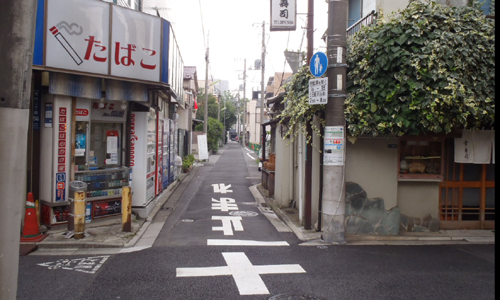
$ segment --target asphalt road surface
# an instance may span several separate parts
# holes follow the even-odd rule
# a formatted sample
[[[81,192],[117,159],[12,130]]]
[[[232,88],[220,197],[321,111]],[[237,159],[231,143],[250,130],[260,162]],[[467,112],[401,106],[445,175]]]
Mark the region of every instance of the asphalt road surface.
[[[30,255],[20,257],[18,288],[18,299],[225,299],[469,299],[494,299],[494,245],[362,246],[339,245],[323,246],[303,246],[292,232],[279,232],[258,208],[249,187],[260,182],[260,174],[254,160],[256,156],[235,142],[230,142],[216,163],[207,163],[199,168],[172,211],[152,247],[138,252],[109,255],[95,253],[85,256],[42,256]]]

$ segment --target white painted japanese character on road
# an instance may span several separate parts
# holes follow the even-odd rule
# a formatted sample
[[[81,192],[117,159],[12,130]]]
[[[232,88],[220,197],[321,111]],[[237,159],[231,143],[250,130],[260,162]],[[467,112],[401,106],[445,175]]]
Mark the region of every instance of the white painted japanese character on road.
[[[220,184],[212,184],[212,185],[214,189],[214,193],[223,193],[221,194],[231,193],[234,191],[228,189],[231,188],[231,184],[230,184],[226,186],[226,185],[222,183]]]
[[[212,206],[212,210],[218,210],[226,212],[230,210],[239,210],[237,204],[235,204],[235,199],[229,198],[220,198],[220,200],[217,200],[212,198]]]
[[[233,235],[233,232],[232,227],[234,227],[234,231],[244,231],[241,222],[242,218],[238,216],[237,217],[229,216],[212,216],[212,220],[221,220],[222,222],[222,226],[216,226],[212,227],[213,232],[214,231],[223,231],[224,235]]]
[[[85,258],[71,259],[60,259],[56,261],[37,264],[40,266],[49,267],[47,268],[53,270],[57,269],[61,269],[78,271],[86,273],[94,274],[104,263],[109,257],[109,255],[99,256]]]

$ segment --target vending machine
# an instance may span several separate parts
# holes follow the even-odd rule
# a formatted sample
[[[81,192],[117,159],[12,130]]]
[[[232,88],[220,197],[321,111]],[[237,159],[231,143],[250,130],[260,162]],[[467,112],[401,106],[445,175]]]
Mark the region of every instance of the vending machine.
[[[162,119],[163,128],[162,135],[163,141],[162,143],[163,147],[162,156],[163,154],[162,163],[162,183],[163,189],[166,189],[168,185],[169,185],[171,181],[169,180],[170,160],[170,147],[169,143],[170,139],[169,140],[170,132],[170,120],[168,119]]]
[[[137,207],[144,207],[148,205],[151,200],[155,197],[155,191],[157,147],[156,140],[156,112],[151,108],[149,112],[131,112],[131,146],[130,157],[132,172],[132,189],[133,193],[132,202],[132,206]]]
[[[172,182],[175,180],[175,172],[176,168],[175,163],[175,149],[177,148],[176,143],[176,125],[175,121],[170,119],[169,121],[170,123],[169,141],[170,139],[169,150],[169,181]]]
[[[155,185],[156,191],[156,195],[159,195],[163,190],[163,134],[164,120],[160,118],[157,118],[158,123],[157,124],[157,154],[156,169],[156,173],[157,177]]]

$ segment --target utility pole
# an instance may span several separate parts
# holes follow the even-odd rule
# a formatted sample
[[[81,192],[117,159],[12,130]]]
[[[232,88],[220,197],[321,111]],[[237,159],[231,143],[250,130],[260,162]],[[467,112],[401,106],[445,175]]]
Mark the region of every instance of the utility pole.
[[[348,5],[347,0],[330,0],[328,10],[328,22],[327,55],[329,64],[327,69],[328,83],[328,101],[326,105],[325,116],[326,125],[325,136],[330,129],[342,129],[344,139],[343,148],[343,161],[341,165],[323,165],[323,171],[324,179],[322,189],[323,232],[322,239],[327,242],[332,242],[345,243],[345,227],[344,223],[345,215],[345,130],[344,103],[346,96],[346,39],[347,11]]]
[[[2,68],[0,75],[0,141],[0,171],[0,191],[2,191],[2,209],[0,209],[0,261],[0,299],[16,299],[18,278],[21,224],[23,208],[26,203],[28,129],[30,117],[30,110],[31,84],[37,1],[4,0],[0,13],[0,39],[2,43],[0,50],[0,64]]]
[[[265,131],[263,126],[262,125],[264,122],[264,104],[265,92],[264,88],[265,66],[265,55],[266,51],[265,42],[265,21],[263,21],[262,26],[262,45],[261,66],[262,70],[261,81],[261,100],[260,121],[259,126],[260,124],[261,140],[261,153],[264,153],[265,141]],[[261,160],[263,163],[266,157],[262,157]],[[256,129],[256,133],[257,135],[257,131]]]
[[[244,122],[243,131],[244,131],[243,136],[243,145],[245,148],[246,144],[246,138],[247,132],[246,128],[247,122],[247,110],[246,91],[246,58],[245,57],[244,62],[243,81],[244,79],[243,88],[243,92],[244,110],[244,114],[243,118]]]
[[[236,131],[238,139],[239,139],[240,133],[240,101],[240,97],[239,90],[238,88],[237,101],[237,127]],[[239,140],[238,141],[239,143]]]
[[[209,54],[208,39],[208,35],[207,38],[207,47],[205,59],[206,61],[206,67],[205,86],[205,91],[204,110],[204,120],[203,133],[207,135],[208,119],[208,80],[209,60]]]
[[[311,229],[312,205],[312,141],[312,137],[313,133],[312,126],[309,121],[306,121],[306,130],[307,134],[311,139],[309,143],[306,142],[306,152],[305,175],[305,196],[304,219],[304,229],[307,230]],[[314,0],[308,0],[307,34],[307,62],[310,62],[313,52],[314,17]]]
[[[214,95],[216,96],[218,107],[218,115],[217,119],[220,123],[220,109],[221,111],[220,104],[220,100],[221,100],[219,96],[219,94]]]

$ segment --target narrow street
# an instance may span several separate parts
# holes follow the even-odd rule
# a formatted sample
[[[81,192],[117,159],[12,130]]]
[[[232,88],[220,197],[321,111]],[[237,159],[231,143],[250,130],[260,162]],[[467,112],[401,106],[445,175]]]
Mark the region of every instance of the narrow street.
[[[494,299],[494,245],[363,246],[332,245],[328,246],[303,246],[294,234],[272,224],[266,216],[267,211],[259,206],[249,188],[260,182],[260,174],[250,152],[235,142],[230,142],[219,151],[220,156],[215,162],[205,163],[192,171],[196,172],[174,207],[164,206],[154,221],[160,222],[168,216],[152,247],[141,251],[109,255],[104,249],[89,249],[88,256],[40,255],[21,256],[19,266],[18,299],[258,299]]]

